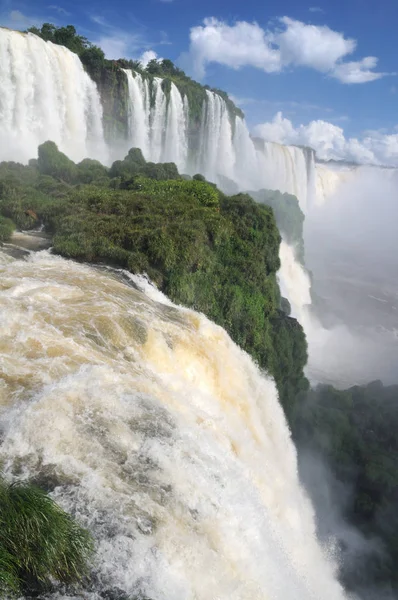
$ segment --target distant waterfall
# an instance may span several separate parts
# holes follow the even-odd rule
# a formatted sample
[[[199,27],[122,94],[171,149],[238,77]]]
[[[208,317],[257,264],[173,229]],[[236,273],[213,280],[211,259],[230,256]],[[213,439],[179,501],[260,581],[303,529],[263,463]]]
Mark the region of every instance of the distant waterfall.
[[[197,166],[199,171],[203,173],[207,179],[217,182],[217,177],[220,175],[234,179],[235,155],[233,144],[232,127],[226,103],[219,95],[206,89],[207,97],[204,107],[202,118],[199,161]]]
[[[128,147],[137,147],[141,149],[146,160],[156,162],[175,162],[181,173],[186,170],[188,153],[188,122],[189,108],[187,99],[182,97],[177,87],[172,83],[168,97],[162,89],[162,82],[161,78],[155,78],[151,83],[139,73],[134,73],[130,70],[124,70],[127,76],[129,93],[128,134]],[[151,104],[151,85],[153,103]]]
[[[188,148],[188,127],[187,116],[189,108],[187,103],[187,99],[183,99],[176,86],[172,82],[167,113],[167,122],[165,134],[165,145],[163,157],[165,162],[175,162],[181,173],[184,172],[187,166]]]
[[[273,189],[292,194],[298,198],[301,209],[306,212],[309,204],[314,200],[316,189],[316,177],[314,152],[309,149],[305,149],[293,146],[286,146],[272,142],[261,140],[257,142],[260,165],[260,169],[261,187],[267,189]]]
[[[188,98],[180,91],[175,83],[165,82],[159,77],[150,78],[140,73],[125,69],[128,86],[128,106],[125,151],[132,147],[140,147],[146,160],[154,162],[175,162],[180,173],[201,173],[227,193],[265,188],[278,190],[296,195],[304,212],[308,210],[323,180],[316,173],[313,151],[305,148],[290,147],[260,140],[253,140],[243,119],[232,114],[224,98],[209,89],[205,92],[201,120],[191,118]],[[48,139],[55,141],[63,151],[76,161],[88,156],[107,162],[103,135],[101,102],[95,83],[89,78],[77,56],[63,47],[45,42],[36,36],[0,29],[0,160],[17,160],[25,162],[37,154],[37,146]],[[283,277],[287,289],[292,289],[285,279],[294,271],[286,267]],[[286,252],[280,257],[286,262]],[[294,253],[288,260],[294,260]],[[297,269],[303,268],[297,262]]]
[[[95,84],[86,73],[77,55],[63,47],[44,41],[32,34],[25,34],[0,28],[0,160],[15,160],[26,162],[37,155],[37,146],[50,138],[63,151],[75,161],[79,161],[88,156],[107,162],[107,158],[102,125],[102,110],[99,94]]]
[[[148,81],[139,75],[134,76],[131,70],[124,70],[127,76],[130,99],[128,106],[128,138],[130,147],[136,147],[141,149],[145,157],[149,157],[150,147],[150,102]]]

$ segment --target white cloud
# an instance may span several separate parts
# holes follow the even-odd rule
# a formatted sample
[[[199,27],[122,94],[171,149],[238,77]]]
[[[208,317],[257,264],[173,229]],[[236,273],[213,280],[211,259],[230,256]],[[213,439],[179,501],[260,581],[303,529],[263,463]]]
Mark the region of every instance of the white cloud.
[[[307,24],[285,16],[279,19],[272,30],[265,30],[254,22],[238,21],[231,25],[213,17],[204,19],[203,24],[192,28],[190,34],[190,51],[183,59],[185,64],[189,63],[196,76],[202,79],[209,63],[218,63],[234,69],[239,69],[245,66],[255,67],[269,73],[279,72],[288,67],[304,67],[311,68],[334,78],[345,84],[363,83],[381,78],[386,74],[372,71],[377,65],[376,57],[366,57],[358,61],[344,62],[356,49],[357,42],[325,26]]]
[[[294,20],[284,16],[280,21],[285,26],[285,30],[280,33],[273,36],[273,39],[278,46],[281,54],[283,64],[287,65],[306,66],[317,70],[326,73],[333,70],[337,62],[355,50],[356,46],[355,40],[347,39],[341,34],[332,30],[326,26],[307,25],[299,21]]]
[[[302,124],[295,128],[293,123],[279,112],[271,122],[264,123],[256,126],[253,132],[255,136],[261,137],[267,140],[285,144],[306,145],[315,149],[319,158],[323,159],[346,160],[362,163],[379,164],[394,166],[398,166],[398,133],[386,133],[378,131],[367,131],[359,138],[346,138],[342,128],[332,123],[321,120],[312,121],[306,125]]]
[[[158,57],[157,53],[152,50],[146,50],[138,59],[144,67],[146,67],[150,61],[155,59],[158,60],[162,60],[162,58]]]
[[[362,83],[374,81],[388,74],[386,73],[374,72],[372,69],[376,68],[378,60],[376,57],[366,57],[360,61],[349,62],[336,65],[331,75],[339,80],[343,83],[351,84],[352,83]]]
[[[235,69],[250,65],[271,73],[280,71],[281,67],[279,51],[272,48],[268,35],[257,23],[251,23],[240,21],[231,26],[214,18],[205,18],[203,26],[198,26],[191,29],[190,36],[191,43],[190,54],[195,72],[198,77],[204,77],[206,65],[211,62],[217,62]]]
[[[313,13],[323,13],[325,12],[322,8],[317,6],[312,6],[314,7],[309,7],[309,11]]]

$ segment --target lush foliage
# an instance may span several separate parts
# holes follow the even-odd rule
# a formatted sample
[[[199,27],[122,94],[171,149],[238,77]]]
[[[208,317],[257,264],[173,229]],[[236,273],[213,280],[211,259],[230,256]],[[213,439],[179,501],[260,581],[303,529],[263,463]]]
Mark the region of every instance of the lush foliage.
[[[258,202],[263,203],[272,207],[278,227],[287,243],[295,246],[297,250],[299,259],[304,263],[304,241],[303,236],[304,214],[301,209],[297,198],[293,195],[272,190],[264,190],[249,192],[252,197]]]
[[[0,243],[5,242],[9,240],[15,228],[15,225],[11,219],[0,216]]]
[[[276,279],[280,238],[272,210],[267,206],[255,203],[248,195],[225,196],[214,186],[198,175],[193,178],[180,177],[175,165],[146,163],[139,149],[131,149],[123,161],[116,161],[109,170],[95,161],[86,160],[75,166],[51,141],[39,147],[39,159],[26,167],[12,163],[0,164],[0,214],[12,220],[19,227],[32,227],[42,222],[53,235],[54,250],[67,257],[94,262],[103,261],[122,266],[134,272],[146,272],[173,300],[203,312],[228,330],[233,339],[245,349],[265,368],[275,376],[286,411],[292,406],[297,392],[308,385],[302,373],[307,357],[305,337],[298,323],[279,310],[281,300]]]
[[[39,489],[27,484],[8,485],[0,478],[0,597],[6,598],[23,593],[36,592],[47,588],[53,580],[64,583],[80,581],[87,572],[88,561],[93,549],[91,538],[87,532],[83,529],[47,495]]]
[[[311,391],[296,404],[291,419],[294,437],[300,449],[305,448],[323,457],[337,479],[345,484],[350,491],[344,511],[345,518],[359,529],[367,539],[372,552],[366,558],[361,553],[357,562],[342,565],[342,577],[345,584],[351,589],[382,585],[384,589],[393,588],[394,594],[398,593],[398,440],[396,433],[398,429],[398,386],[385,387],[378,381],[365,386],[357,386],[344,391],[337,390],[330,386],[323,386]]]

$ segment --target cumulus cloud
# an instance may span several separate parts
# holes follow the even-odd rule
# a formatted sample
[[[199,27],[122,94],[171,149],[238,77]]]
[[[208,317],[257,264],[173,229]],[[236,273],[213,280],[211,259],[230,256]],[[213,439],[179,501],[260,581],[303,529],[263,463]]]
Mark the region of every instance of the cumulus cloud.
[[[280,71],[281,67],[279,51],[272,48],[268,34],[256,23],[251,23],[240,21],[231,26],[215,18],[205,18],[203,26],[191,28],[190,37],[190,54],[195,72],[198,77],[204,77],[206,65],[211,62],[217,62],[236,69],[249,65],[262,69],[267,72],[275,72]]]
[[[245,66],[255,67],[269,73],[275,73],[289,67],[304,67],[311,68],[336,79],[345,84],[363,83],[381,78],[386,74],[373,71],[377,64],[377,57],[366,57],[360,60],[345,62],[346,58],[356,50],[357,42],[325,26],[307,24],[285,16],[279,19],[273,29],[265,30],[256,22],[236,21],[232,25],[213,17],[204,19],[203,24],[192,28],[190,34],[190,49],[188,55],[184,57],[185,64],[189,60],[191,68],[197,77],[202,78],[209,63],[218,63],[234,69],[239,69]]]
[[[158,57],[157,53],[152,50],[146,50],[138,59],[145,68],[151,60],[162,60],[162,58]]]
[[[282,57],[282,61],[284,65],[308,66],[324,73],[331,71],[335,68],[337,62],[355,50],[356,46],[355,40],[347,39],[341,34],[332,30],[326,26],[320,26],[308,25],[299,21],[294,20],[284,16],[280,21],[285,26],[285,30],[273,36],[273,39],[278,46]]]
[[[316,120],[295,127],[291,121],[278,112],[272,121],[257,125],[253,131],[254,135],[270,141],[286,144],[302,145],[309,146],[315,149],[319,158],[327,160],[344,160],[368,164],[377,164],[393,166],[398,166],[398,133],[388,133],[376,131],[365,132],[360,138],[346,138],[342,128],[332,123],[321,120]]]

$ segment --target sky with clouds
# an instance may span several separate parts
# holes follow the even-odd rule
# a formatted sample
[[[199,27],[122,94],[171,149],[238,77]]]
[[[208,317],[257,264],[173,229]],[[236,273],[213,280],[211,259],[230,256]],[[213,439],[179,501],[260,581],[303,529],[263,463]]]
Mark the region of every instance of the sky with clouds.
[[[254,134],[276,142],[309,145],[316,149],[319,157],[398,165],[398,98],[396,25],[398,21],[398,0],[313,0],[271,0],[261,3],[256,0],[120,0],[87,0],[83,3],[75,0],[59,0],[52,5],[50,0],[0,0],[0,25],[21,29],[47,21],[59,25],[74,24],[79,32],[102,47],[109,58],[129,57],[140,58],[145,62],[155,56],[170,58],[196,79],[227,91],[245,112],[248,124]]]

